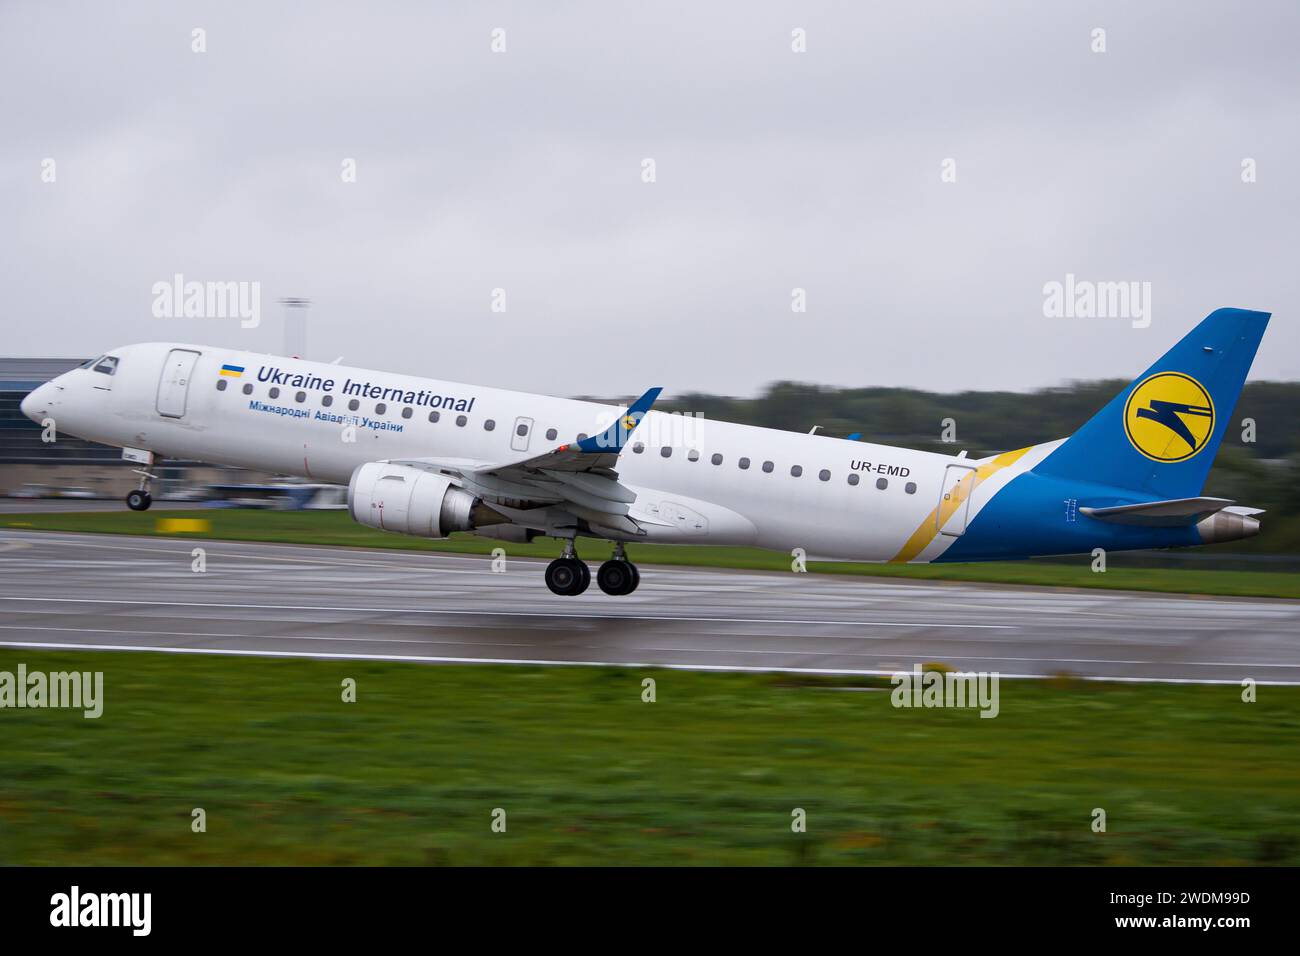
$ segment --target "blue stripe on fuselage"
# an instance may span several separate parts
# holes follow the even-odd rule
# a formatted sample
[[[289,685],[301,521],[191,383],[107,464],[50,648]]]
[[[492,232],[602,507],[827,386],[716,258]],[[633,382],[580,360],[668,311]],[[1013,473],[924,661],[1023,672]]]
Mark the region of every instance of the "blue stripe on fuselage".
[[[1159,498],[1127,490],[1028,472],[1013,479],[982,507],[967,529],[935,562],[950,562],[1017,559],[1056,554],[1085,554],[1097,548],[1113,551],[1195,545],[1203,543],[1194,526],[1154,527],[1122,525],[1090,518],[1077,510],[1081,507],[1102,507],[1151,501]]]

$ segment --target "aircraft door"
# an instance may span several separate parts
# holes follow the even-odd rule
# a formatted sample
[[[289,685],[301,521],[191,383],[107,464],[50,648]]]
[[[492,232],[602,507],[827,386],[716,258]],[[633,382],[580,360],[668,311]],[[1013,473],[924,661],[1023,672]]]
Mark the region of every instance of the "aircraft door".
[[[534,423],[533,418],[520,417],[515,420],[511,438],[511,448],[516,451],[527,451],[529,446],[530,438]]]
[[[157,394],[156,407],[160,416],[172,418],[182,418],[185,414],[189,387],[195,365],[200,353],[191,350],[179,349],[172,349],[168,354],[162,370]]]
[[[972,466],[951,464],[946,467],[942,485],[940,501],[936,510],[936,520],[937,530],[944,535],[954,537],[964,534],[967,526],[971,494],[975,480],[976,468]]]

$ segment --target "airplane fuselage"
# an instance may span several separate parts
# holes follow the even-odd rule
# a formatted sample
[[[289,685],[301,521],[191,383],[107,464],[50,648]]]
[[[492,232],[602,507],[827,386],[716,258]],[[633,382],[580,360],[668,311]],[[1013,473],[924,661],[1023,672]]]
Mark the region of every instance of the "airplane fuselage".
[[[821,558],[866,561],[971,560],[1202,543],[1195,526],[1140,527],[1103,523],[1080,515],[1080,506],[1106,507],[1150,500],[1154,495],[1031,473],[1061,442],[1046,443],[981,460],[650,411],[617,461],[617,481],[636,495],[629,514],[642,528],[636,535],[598,535],[625,540],[755,546]],[[52,418],[60,432],[170,458],[195,459],[346,485],[360,466],[377,461],[433,461],[473,468],[524,461],[575,438],[598,434],[621,414],[617,406],[198,345],[146,343],[115,350],[112,374],[83,366],[33,392],[23,410],[36,419]]]

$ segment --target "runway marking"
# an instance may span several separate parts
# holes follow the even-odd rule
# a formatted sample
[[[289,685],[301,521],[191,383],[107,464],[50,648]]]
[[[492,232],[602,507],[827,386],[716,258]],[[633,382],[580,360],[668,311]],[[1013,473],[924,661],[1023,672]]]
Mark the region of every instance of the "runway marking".
[[[103,645],[0,641],[0,647],[60,650],[87,650],[141,652],[272,658],[294,658],[328,660],[377,660],[397,662],[460,664],[505,664],[531,666],[594,667],[614,667],[716,672],[800,673],[891,677],[895,670],[824,668],[780,666],[691,664],[620,661],[580,661],[375,654],[336,652],[272,651],[238,649],[163,647],[144,647],[132,645]],[[1241,685],[1238,679],[1141,677],[1116,677],[1081,675],[1073,679],[1100,682]],[[1056,675],[1028,674],[1000,674],[1002,678],[1034,680],[1055,679]],[[1300,681],[1257,681],[1261,686],[1300,686]]]
[[[1016,625],[933,622],[903,622],[705,617],[604,614],[584,614],[576,612],[488,611],[453,609],[358,607],[311,605],[274,605],[163,601],[134,601],[122,599],[89,599],[0,596],[0,601],[16,601],[67,604],[91,604],[148,607],[181,607],[220,608],[234,610],[276,610],[393,613],[503,617],[575,618],[588,620],[705,623],[728,623],[821,626],[922,627],[964,629],[1019,629]]]
[[[0,625],[0,629],[130,635],[142,638],[175,637],[272,641],[312,641],[429,644],[453,643],[448,641],[391,637],[375,638],[321,635],[262,634],[252,638],[247,634],[218,632],[189,632],[24,625]],[[936,651],[913,651],[915,657],[932,657],[946,661],[963,660],[981,662],[997,661],[1060,664],[1126,665],[1157,666],[1171,662],[1132,659],[1054,658],[988,655],[974,656],[948,654]],[[1300,669],[1300,663],[1204,661],[1176,661],[1181,666],[1255,668],[1281,668]],[[722,652],[717,648],[644,646],[634,649],[643,652],[705,654]],[[861,654],[837,650],[833,651],[807,651],[808,655],[820,657],[880,657],[876,654]],[[789,654],[789,650],[726,649],[728,653],[751,655]],[[529,647],[535,644],[492,641],[480,643],[476,646],[505,647]],[[553,646],[571,649],[581,646],[591,649],[603,649],[594,645],[561,644]],[[910,669],[911,665],[896,665],[885,672],[893,673]],[[142,649],[167,649],[158,645],[130,645]],[[74,644],[68,646],[94,649],[94,645]],[[7,646],[10,642],[0,641],[0,646]],[[449,660],[469,659],[456,657]]]

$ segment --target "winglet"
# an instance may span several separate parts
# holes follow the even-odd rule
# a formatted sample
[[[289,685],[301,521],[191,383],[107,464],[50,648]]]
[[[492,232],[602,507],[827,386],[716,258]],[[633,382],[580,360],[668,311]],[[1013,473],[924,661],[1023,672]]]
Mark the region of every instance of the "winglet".
[[[652,387],[633,403],[603,432],[598,435],[588,437],[561,447],[561,450],[578,450],[589,453],[617,453],[621,451],[632,433],[652,407],[662,391],[662,387]]]

